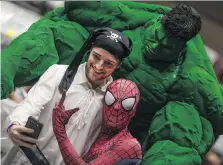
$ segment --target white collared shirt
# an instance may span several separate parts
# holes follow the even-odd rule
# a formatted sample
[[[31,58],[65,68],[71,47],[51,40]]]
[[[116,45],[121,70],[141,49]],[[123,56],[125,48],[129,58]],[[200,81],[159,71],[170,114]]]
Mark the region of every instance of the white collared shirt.
[[[61,97],[61,94],[58,89],[59,84],[68,66],[66,65],[53,65],[42,75],[40,79],[32,88],[29,92],[27,98],[23,102],[18,105],[14,111],[10,114],[6,120],[6,127],[14,121],[18,121],[21,125],[25,125],[26,122],[29,116],[32,116],[39,119],[40,122],[44,124],[44,125],[39,138],[40,142],[38,145],[41,150],[45,156],[52,165],[57,165],[64,164],[56,139],[53,132],[52,125],[52,111],[56,103],[58,103]],[[74,108],[79,107],[79,111],[72,115],[66,127],[67,134],[72,144],[79,155],[82,156],[87,153],[91,146],[94,142],[99,134],[102,122],[103,99],[107,86],[112,82],[112,78],[104,85],[95,89],[92,89],[88,81],[85,73],[85,69],[86,63],[80,65],[73,81],[66,95],[66,100],[65,98],[64,105],[66,110]],[[21,154],[23,153],[18,153],[13,164],[23,164],[27,159]],[[25,163],[29,165],[29,162]]]

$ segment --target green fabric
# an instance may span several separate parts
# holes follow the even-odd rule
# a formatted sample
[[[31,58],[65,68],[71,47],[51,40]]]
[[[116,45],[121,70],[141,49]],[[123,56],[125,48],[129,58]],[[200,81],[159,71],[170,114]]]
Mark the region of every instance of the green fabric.
[[[150,162],[157,164],[162,164],[161,159],[153,154],[157,150],[156,146],[161,147],[164,154],[162,158],[163,162],[170,162],[177,165],[182,164],[184,160],[192,164],[193,160],[187,160],[189,157],[184,154],[191,153],[194,160],[194,164],[198,164],[202,155],[207,152],[213,141],[213,131],[216,136],[223,133],[223,89],[218,82],[211,64],[204,47],[201,37],[198,35],[187,43],[187,45],[183,50],[181,41],[167,38],[160,23],[160,17],[169,11],[169,8],[157,5],[146,4],[137,2],[99,1],[70,1],[65,3],[65,9],[59,8],[52,11],[31,26],[29,30],[18,37],[2,53],[2,59],[1,63],[2,67],[2,93],[1,98],[6,98],[15,86],[33,85],[49,66],[56,63],[63,64],[69,64],[72,60],[89,35],[89,31],[98,27],[109,26],[121,31],[132,39],[133,43],[133,49],[129,57],[124,60],[122,66],[112,75],[116,79],[121,77],[135,81],[141,92],[141,97],[135,117],[130,124],[129,129],[133,135],[141,142],[148,133],[154,135],[148,143],[152,146],[145,155],[152,155],[150,159],[146,160],[146,164],[151,165]],[[171,123],[180,123],[173,127],[168,126],[164,132],[158,132],[159,136],[154,134],[157,132],[158,127],[155,123],[160,123],[164,125],[170,121],[164,115],[171,113]],[[172,140],[167,143],[174,148],[173,154],[166,145],[162,146],[163,140]],[[159,51],[151,58],[148,47],[153,48]],[[169,130],[177,131],[168,138],[165,133]],[[167,46],[175,43],[175,47],[162,47],[163,44]],[[175,48],[182,50],[179,56]],[[177,155],[183,155],[181,159],[176,159]],[[154,45],[149,42],[152,38],[155,43]],[[83,62],[87,61],[87,54],[82,61]],[[154,37],[154,33],[158,33],[158,37]],[[190,124],[186,122],[193,118]],[[190,140],[181,139],[182,136]],[[160,122],[155,119],[160,117]],[[174,161],[169,161],[171,156]],[[179,116],[173,115],[173,112]],[[195,115],[191,117],[190,113]]]
[[[202,136],[200,143],[199,147],[198,145],[198,150],[200,153],[200,154],[202,157],[205,156],[206,152],[209,151],[214,143],[215,138],[213,134],[213,129],[211,123],[206,119],[202,117],[200,117],[201,122],[202,126],[203,133]]]
[[[171,10],[170,8],[162,6],[151,4],[147,4],[138,2],[124,1],[121,2],[117,1],[109,1],[111,2],[103,1],[84,1],[86,2],[78,1],[66,1],[65,4],[65,9],[68,16],[71,21],[74,21],[79,23],[88,29],[91,30],[95,28],[108,26],[121,31],[128,29],[134,29],[140,26],[144,26],[145,22],[149,21],[153,22],[152,20],[161,14],[164,14]]]
[[[192,148],[184,147],[180,146],[173,142],[168,140],[162,140],[164,141],[159,141],[154,144],[153,145],[149,151],[147,152],[143,158],[142,164],[145,165],[200,165],[202,161],[197,151]]]
[[[205,151],[209,150],[213,142],[213,130],[211,125],[209,121],[200,116],[196,109],[192,105],[176,101],[178,102],[168,102],[168,104],[156,113],[153,119],[149,129],[148,142],[147,146],[151,146],[158,141],[165,140],[170,140],[175,143],[183,147],[193,148],[197,150],[201,154],[205,153]]]
[[[50,12],[46,17],[44,17],[35,23],[25,32],[12,41],[8,47],[2,51],[1,59],[1,65],[2,69],[1,78],[2,82],[1,87],[1,99],[8,97],[9,93],[16,87],[24,86],[29,85],[33,85],[44,72],[50,66],[57,63],[62,64],[70,64],[75,55],[79,50],[89,35],[88,31],[80,25],[74,22],[66,21],[62,19],[59,19],[62,12],[60,7],[54,11]],[[53,15],[57,13],[57,16]],[[52,17],[52,20],[48,19]]]

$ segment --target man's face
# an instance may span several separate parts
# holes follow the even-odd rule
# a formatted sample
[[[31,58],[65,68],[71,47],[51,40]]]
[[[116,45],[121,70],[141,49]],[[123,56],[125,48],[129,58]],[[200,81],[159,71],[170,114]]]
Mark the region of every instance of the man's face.
[[[93,47],[90,53],[87,63],[86,70],[86,74],[88,79],[92,84],[93,85],[101,85],[105,83],[105,82],[118,66],[120,62],[119,60],[115,58],[112,54],[105,50],[101,48]]]
[[[172,36],[167,36],[167,34],[164,29],[161,22],[161,18],[158,18],[156,22],[145,29],[146,31],[143,41],[143,52],[147,59],[150,59],[164,61],[174,61],[178,56],[179,58],[180,53],[185,46],[185,41],[180,40],[182,39],[171,37]]]

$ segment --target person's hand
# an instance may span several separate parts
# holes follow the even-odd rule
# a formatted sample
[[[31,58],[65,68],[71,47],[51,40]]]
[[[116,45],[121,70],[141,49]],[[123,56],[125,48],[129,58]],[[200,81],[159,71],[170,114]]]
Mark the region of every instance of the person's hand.
[[[215,153],[216,152],[211,151],[209,151],[206,156],[208,161],[208,163],[209,161],[211,165],[221,165],[222,161],[223,163],[223,159],[220,159],[222,158]]]
[[[18,103],[22,102],[24,100],[22,99],[17,96],[16,97],[15,91],[14,91],[10,93],[9,96],[10,99]]]
[[[57,104],[53,110],[52,119],[52,125],[54,133],[58,141],[59,142],[65,140],[67,136],[65,126],[68,122],[70,118],[73,114],[79,110],[79,108],[75,108],[70,110],[65,110],[64,106],[61,104]]]
[[[70,110],[65,110],[64,105],[60,104],[57,104],[54,109],[53,112],[53,126],[57,125],[58,124],[65,126],[68,122],[70,118],[73,114],[79,110],[79,108],[75,108]]]
[[[35,146],[34,144],[29,144],[32,143],[37,143],[38,141],[38,140],[27,136],[22,133],[33,133],[34,131],[33,129],[27,128],[23,126],[22,126],[17,122],[13,122],[13,124],[17,124],[9,128],[8,132],[10,137],[12,141],[15,145],[22,146],[30,148],[36,147]]]

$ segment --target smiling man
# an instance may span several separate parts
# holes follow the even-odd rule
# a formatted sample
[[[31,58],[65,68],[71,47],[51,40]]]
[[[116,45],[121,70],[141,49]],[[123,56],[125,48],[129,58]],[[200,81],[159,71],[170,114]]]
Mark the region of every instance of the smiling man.
[[[62,95],[60,89],[69,84],[69,90],[67,90],[64,102],[65,109],[72,109],[78,107],[79,111],[72,116],[66,128],[67,134],[70,138],[72,144],[79,155],[82,156],[86,154],[99,134],[102,121],[103,98],[107,87],[112,81],[111,75],[114,71],[121,63],[122,60],[129,55],[132,46],[129,38],[117,31],[109,28],[101,28],[95,30],[81,49],[79,54],[84,54],[90,50],[88,61],[82,64],[78,67],[77,72],[73,71],[75,60],[81,60],[76,58],[71,63],[71,65],[53,65],[44,73],[36,84],[32,88],[29,93],[27,98],[20,104],[6,120],[6,127],[12,140],[15,145],[29,147],[34,147],[29,142],[33,142],[37,144],[50,163],[51,164],[63,164],[63,160],[52,128],[52,111],[54,107],[59,101]],[[29,116],[32,116],[38,119],[44,126],[40,135],[40,140],[29,138],[21,133],[29,133],[33,131],[25,127],[24,126]],[[29,164],[28,158],[27,160],[21,151],[19,152],[15,160],[12,164]]]
[[[110,76],[119,65],[121,61],[106,50],[102,48],[98,47],[93,47],[95,48],[92,48],[88,61],[86,65],[86,75],[89,81],[93,87],[96,87],[105,83],[110,79]]]
[[[95,87],[97,87],[97,86],[105,83],[105,81],[108,81],[110,77],[110,76],[119,65],[120,65],[121,61],[120,59],[114,56],[106,50],[99,47],[104,47],[97,44],[94,44],[94,46],[92,49],[86,65],[86,75],[90,83]]]

